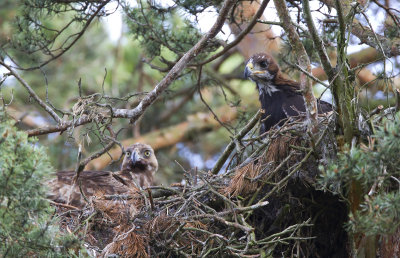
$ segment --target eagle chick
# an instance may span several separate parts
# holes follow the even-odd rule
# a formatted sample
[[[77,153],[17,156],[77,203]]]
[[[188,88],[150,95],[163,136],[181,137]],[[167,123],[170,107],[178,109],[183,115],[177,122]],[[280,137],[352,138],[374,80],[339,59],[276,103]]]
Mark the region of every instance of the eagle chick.
[[[148,144],[137,143],[128,147],[125,151],[125,156],[121,166],[121,170],[117,172],[105,171],[82,171],[77,182],[74,184],[75,171],[59,171],[56,173],[57,177],[49,182],[51,189],[48,198],[56,202],[69,204],[81,208],[85,206],[85,202],[80,192],[79,185],[80,183],[85,196],[92,196],[97,193],[109,195],[121,194],[125,194],[133,191],[138,190],[137,186],[146,187],[153,185],[153,177],[158,168],[158,162],[155,156],[154,151]]]

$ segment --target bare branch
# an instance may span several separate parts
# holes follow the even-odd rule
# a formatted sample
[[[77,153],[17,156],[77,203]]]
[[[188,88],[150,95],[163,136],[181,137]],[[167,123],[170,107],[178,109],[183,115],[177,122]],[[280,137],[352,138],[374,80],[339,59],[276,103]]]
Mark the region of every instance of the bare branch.
[[[315,46],[317,50],[323,67],[327,74],[330,79],[334,76],[334,72],[329,58],[326,51],[324,44],[322,40],[319,36],[316,28],[315,27],[312,17],[310,9],[309,0],[305,0],[303,3],[303,13],[305,17],[305,19],[311,35],[313,39],[314,45]]]
[[[228,127],[228,125],[224,123],[220,120],[216,114],[212,109],[207,103],[204,99],[201,92],[201,80],[202,70],[202,66],[200,66],[199,69],[197,85],[197,89],[201,100],[203,103],[213,115],[215,120],[219,122],[231,135],[233,134],[232,130]]]
[[[225,45],[224,49],[211,57],[199,64],[197,65],[203,65],[208,63],[216,59],[224,54],[230,50],[230,49],[238,44],[252,29],[258,21],[258,20],[262,15],[269,2],[269,0],[265,0],[261,3],[260,7],[257,12],[252,19],[247,27],[230,43],[226,46]]]
[[[62,132],[66,130],[71,127],[71,126],[76,127],[89,123],[93,120],[87,116],[84,116],[74,121],[72,120],[65,122],[61,122],[60,124],[56,125],[50,125],[43,127],[30,130],[26,131],[29,137],[47,134],[57,132]]]
[[[380,47],[375,40],[375,36],[373,32],[367,27],[362,25],[360,21],[356,19],[353,19],[351,27],[351,33],[360,39],[361,43],[363,43],[377,49]],[[379,41],[383,47],[384,53],[389,57],[400,55],[400,38],[390,39],[381,35],[376,35]],[[322,0],[325,4],[331,8],[335,8],[336,10],[335,0]],[[345,5],[343,4],[342,6],[344,13],[349,13],[351,6],[347,4]],[[342,12],[338,11],[338,15]]]
[[[255,126],[259,119],[262,113],[260,109],[248,123],[238,134],[234,136],[232,141],[228,144],[223,153],[218,160],[214,166],[212,170],[212,174],[217,174],[231,153],[234,149],[235,145],[235,141],[239,140],[242,138]]]
[[[391,12],[390,8],[382,4],[378,1],[377,0],[373,0],[374,3],[385,10],[387,14],[391,17],[394,23],[399,27],[400,27],[400,18]]]
[[[48,113],[50,114],[50,115],[57,123],[62,124],[62,119],[57,115],[53,109],[40,99],[40,98],[35,92],[29,84],[21,77],[19,75],[11,66],[7,65],[4,61],[0,60],[0,65],[4,66],[22,85],[29,93],[32,98]]]
[[[286,1],[282,0],[274,0],[275,5],[279,16],[283,26],[282,26],[285,31],[288,35],[289,41],[297,57],[298,62],[300,66],[305,70],[311,73],[311,66],[310,61],[304,47],[301,42],[300,38],[293,25],[286,5]],[[301,75],[300,80],[301,87],[303,91],[303,95],[305,102],[307,117],[310,122],[310,128],[314,133],[317,129],[317,123],[318,125],[317,117],[318,113],[317,108],[317,104],[316,99],[313,93],[311,80],[303,74]]]

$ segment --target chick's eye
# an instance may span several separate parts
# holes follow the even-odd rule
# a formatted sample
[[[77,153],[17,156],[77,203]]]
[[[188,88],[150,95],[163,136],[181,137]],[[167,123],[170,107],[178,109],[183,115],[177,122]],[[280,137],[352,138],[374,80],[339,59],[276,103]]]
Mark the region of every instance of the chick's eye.
[[[265,61],[261,61],[259,64],[261,68],[266,68],[267,66],[267,62]]]
[[[130,156],[131,154],[130,150],[129,152],[128,150],[126,153],[126,156]]]
[[[146,157],[149,157],[151,153],[149,152],[151,151],[145,151],[144,154]]]

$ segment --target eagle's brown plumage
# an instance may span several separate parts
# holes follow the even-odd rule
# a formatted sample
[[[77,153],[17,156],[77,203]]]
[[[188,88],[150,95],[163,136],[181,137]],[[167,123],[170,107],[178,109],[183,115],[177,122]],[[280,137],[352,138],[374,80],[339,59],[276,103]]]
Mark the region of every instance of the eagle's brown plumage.
[[[93,196],[97,193],[110,195],[127,193],[136,190],[138,186],[143,187],[147,187],[153,185],[153,177],[158,168],[158,163],[153,150],[148,144],[137,143],[132,145],[125,150],[125,156],[121,166],[121,170],[117,172],[103,171],[85,171],[81,172],[78,181],[74,184],[75,171],[61,171],[57,172],[57,177],[50,182],[51,191],[48,197],[56,202],[65,203],[78,207],[82,207],[86,204],[80,193],[79,184],[81,182],[82,190],[87,197]]]
[[[298,82],[285,78],[281,72],[277,63],[272,57],[271,55],[264,53],[254,54],[247,62],[245,70],[245,77],[250,79],[255,82],[259,93],[259,98],[262,107],[265,111],[262,117],[263,122],[261,129],[261,133],[263,133],[270,130],[270,128],[276,125],[282,125],[286,118],[299,115],[299,112],[305,112],[305,105],[303,97],[300,91],[300,85]],[[332,111],[332,107],[329,103],[322,101],[318,101],[318,112],[321,113]]]

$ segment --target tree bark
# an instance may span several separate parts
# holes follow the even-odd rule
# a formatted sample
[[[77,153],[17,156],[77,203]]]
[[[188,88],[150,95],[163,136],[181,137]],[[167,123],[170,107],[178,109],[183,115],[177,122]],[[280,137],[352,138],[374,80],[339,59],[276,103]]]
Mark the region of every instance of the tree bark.
[[[294,52],[297,56],[297,59],[299,66],[311,74],[311,66],[310,61],[305,49],[295,28],[292,23],[287,7],[286,1],[282,0],[274,0],[275,6],[281,21],[283,29],[284,29],[288,36],[289,42],[292,47]],[[313,94],[311,79],[302,74],[300,77],[300,83],[306,108],[307,117],[309,120],[309,127],[314,134],[318,131],[318,125],[317,114],[318,116],[317,103],[315,97]]]

